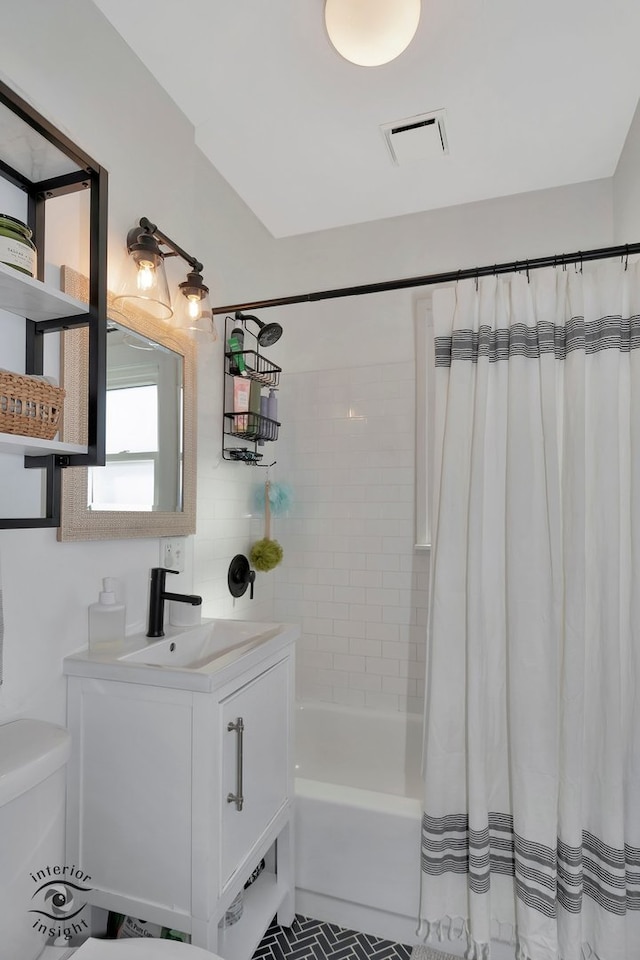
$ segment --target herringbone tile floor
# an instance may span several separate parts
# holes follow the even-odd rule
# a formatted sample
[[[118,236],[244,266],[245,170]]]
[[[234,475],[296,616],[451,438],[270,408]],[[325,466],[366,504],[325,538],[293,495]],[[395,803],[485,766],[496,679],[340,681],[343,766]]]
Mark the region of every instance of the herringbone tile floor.
[[[291,928],[279,927],[275,921],[269,927],[254,956],[254,960],[409,960],[412,948],[408,946],[348,930],[335,925],[297,915]]]

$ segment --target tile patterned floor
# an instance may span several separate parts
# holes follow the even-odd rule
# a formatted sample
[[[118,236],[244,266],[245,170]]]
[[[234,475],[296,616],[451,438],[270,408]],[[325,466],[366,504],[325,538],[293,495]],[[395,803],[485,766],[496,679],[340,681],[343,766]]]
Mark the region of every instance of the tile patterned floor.
[[[342,928],[335,925],[297,915],[291,928],[279,927],[275,921],[269,927],[254,956],[254,960],[409,960],[412,951],[411,947]]]

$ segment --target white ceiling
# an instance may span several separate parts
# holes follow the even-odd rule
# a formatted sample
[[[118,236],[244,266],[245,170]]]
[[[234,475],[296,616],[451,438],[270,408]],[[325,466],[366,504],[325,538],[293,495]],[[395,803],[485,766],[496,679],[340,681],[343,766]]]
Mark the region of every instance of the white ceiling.
[[[323,0],[152,0],[93,0],[196,127],[196,144],[276,238],[501,196],[613,176],[640,93],[640,0],[428,0],[424,0],[419,29],[410,48],[393,63],[372,68],[354,66],[341,58],[329,43],[324,24]],[[379,126],[442,108],[445,112],[449,155],[393,166]]]

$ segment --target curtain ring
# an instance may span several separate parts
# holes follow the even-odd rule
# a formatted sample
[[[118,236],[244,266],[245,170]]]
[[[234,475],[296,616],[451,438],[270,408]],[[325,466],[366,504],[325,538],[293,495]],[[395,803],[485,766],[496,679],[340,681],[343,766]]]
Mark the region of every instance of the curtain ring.
[[[629,244],[625,245],[625,252],[624,267],[625,273],[628,269],[629,259],[629,249],[628,245]]]
[[[476,292],[478,292],[479,286],[479,274],[478,270],[476,270],[475,279],[475,288]]]

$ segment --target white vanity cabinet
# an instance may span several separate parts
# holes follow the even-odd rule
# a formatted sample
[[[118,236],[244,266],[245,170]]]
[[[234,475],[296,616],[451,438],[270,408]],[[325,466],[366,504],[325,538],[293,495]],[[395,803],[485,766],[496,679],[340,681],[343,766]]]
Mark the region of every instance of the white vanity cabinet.
[[[90,876],[88,903],[190,933],[194,944],[219,954],[227,960],[249,960],[274,914],[286,926],[294,917],[293,845],[291,836],[293,789],[292,740],[294,658],[293,641],[274,636],[209,676],[211,690],[194,690],[168,685],[181,671],[135,671],[130,682],[87,676],[69,675],[69,727],[73,740],[68,789],[67,858]],[[243,916],[233,925],[224,926],[224,914],[264,856],[267,868],[244,892]]]

